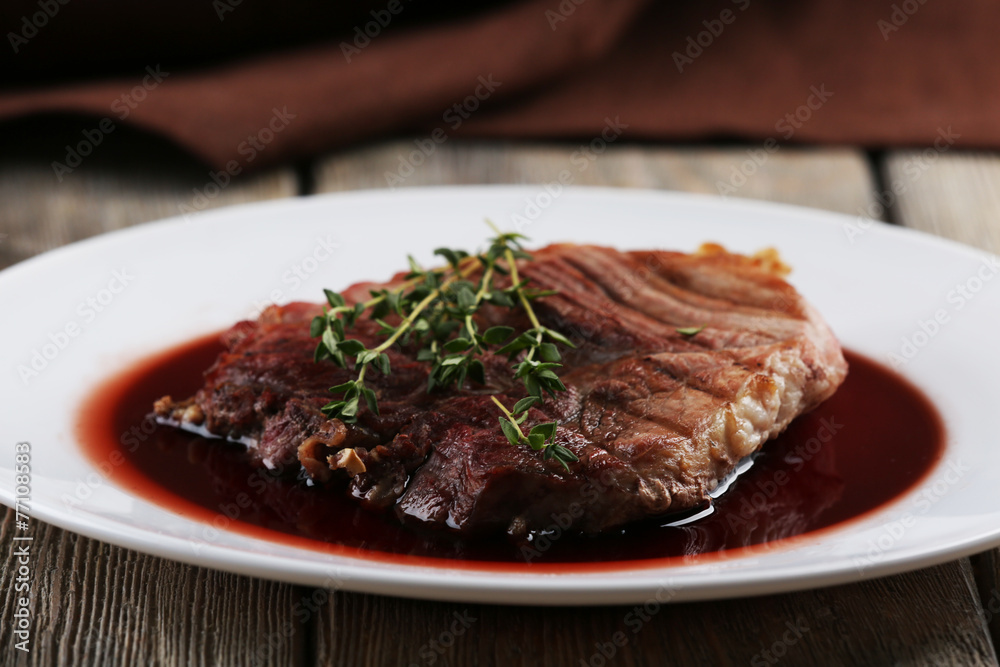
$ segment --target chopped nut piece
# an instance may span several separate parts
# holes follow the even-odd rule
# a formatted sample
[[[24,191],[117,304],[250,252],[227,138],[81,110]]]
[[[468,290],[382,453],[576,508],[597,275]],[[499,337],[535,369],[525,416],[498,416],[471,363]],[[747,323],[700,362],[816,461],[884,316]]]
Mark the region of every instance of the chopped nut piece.
[[[156,415],[163,417],[169,417],[174,404],[172,397],[167,395],[154,402],[154,411]]]
[[[182,417],[182,421],[197,425],[201,425],[205,419],[205,415],[201,407],[196,404],[192,404],[185,409]]]
[[[199,427],[205,420],[205,415],[201,407],[196,404],[194,398],[190,398],[183,401],[175,401],[168,395],[157,400],[154,404],[154,411],[157,416],[177,422],[193,424]]]
[[[345,469],[351,477],[366,471],[366,467],[364,463],[357,454],[353,448],[341,449],[336,455],[328,457],[328,461],[331,469]]]

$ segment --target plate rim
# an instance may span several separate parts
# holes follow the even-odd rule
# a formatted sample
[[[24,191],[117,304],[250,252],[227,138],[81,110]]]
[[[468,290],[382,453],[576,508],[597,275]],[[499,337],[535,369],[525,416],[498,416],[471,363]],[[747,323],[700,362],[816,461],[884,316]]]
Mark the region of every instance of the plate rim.
[[[406,589],[401,595],[431,599],[512,604],[612,604],[642,600],[638,593],[649,592],[646,579],[618,581],[582,591],[572,580],[602,577],[600,573],[575,573],[563,575],[536,573],[503,573],[408,566],[416,572],[400,574]],[[197,213],[190,222],[184,214],[142,223],[71,243],[24,260],[0,272],[0,288],[54,262],[70,261],[74,255],[89,252],[89,248],[112,243],[127,243],[130,238],[190,224],[225,224],[250,212],[263,215],[272,210],[297,211],[347,199],[444,199],[458,194],[472,196],[477,193],[530,194],[544,190],[541,185],[467,185],[405,188],[393,191],[377,188],[262,201],[217,208]],[[1000,545],[1000,527],[983,531],[975,538],[949,542],[930,549],[912,549],[884,562],[876,563],[860,573],[848,565],[819,573],[776,574],[741,583],[723,581],[715,585],[679,589],[672,601],[759,595],[832,585],[884,576],[952,560]],[[286,576],[262,571],[232,547],[205,543],[205,555],[219,551],[225,558],[201,558],[190,552],[190,540],[178,536],[152,533],[88,513],[88,522],[73,521],[73,512],[50,512],[47,506],[32,507],[31,516],[64,529],[124,547],[195,565],[313,586],[316,580],[305,571],[286,571]],[[738,212],[748,207],[764,212],[781,212],[785,218],[801,218],[797,224],[820,223],[840,226],[853,218],[844,214],[785,203],[652,189],[572,186],[564,190],[578,198],[656,199],[667,209],[676,201],[703,209]],[[992,253],[922,231],[878,221],[872,232],[901,238],[977,260],[996,257]],[[484,588],[480,582],[499,579],[526,578],[534,583],[517,591]],[[390,586],[392,582],[368,580],[363,574],[350,578],[344,590],[372,591],[376,588]],[[423,571],[444,572],[462,571],[462,577],[420,583]],[[0,503],[11,506],[14,493],[0,486]],[[679,568],[644,568],[645,573]],[[549,595],[547,601],[533,598],[541,593]],[[502,599],[483,597],[503,593]],[[153,504],[140,496],[132,496],[143,502]],[[791,539],[808,539],[809,533]],[[383,564],[383,569],[401,569]],[[884,513],[885,505],[874,511]]]

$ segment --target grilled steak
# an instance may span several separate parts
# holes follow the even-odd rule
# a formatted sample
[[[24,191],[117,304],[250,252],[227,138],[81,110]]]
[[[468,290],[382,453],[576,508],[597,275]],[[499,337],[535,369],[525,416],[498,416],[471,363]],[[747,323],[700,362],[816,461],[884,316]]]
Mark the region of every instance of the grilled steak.
[[[504,530],[519,538],[553,524],[554,516],[570,530],[597,534],[632,521],[695,507],[742,460],[784,429],[794,417],[827,399],[845,378],[847,368],[836,339],[818,315],[781,276],[788,270],[771,254],[745,258],[709,244],[693,255],[661,251],[623,252],[595,246],[552,245],[535,252],[535,260],[518,266],[533,288],[559,290],[534,302],[541,323],[570,337],[578,346],[566,354],[560,375],[568,390],[531,409],[526,426],[556,420],[560,425],[555,440],[580,458],[568,471],[525,446],[511,446],[500,431],[493,394],[509,406],[525,395],[521,384],[511,379],[507,359],[486,356],[486,384],[427,393],[427,364],[415,362],[413,350],[397,346],[389,352],[393,373],[365,378],[379,395],[380,417],[363,410],[357,425],[326,418],[319,409],[332,398],[327,389],[353,376],[328,361],[314,363],[308,323],[323,307],[301,303],[267,309],[256,322],[240,322],[224,335],[227,350],[205,374],[205,385],[194,397],[177,402],[166,396],[154,406],[160,420],[246,443],[255,462],[299,474],[311,483],[338,485],[368,508],[395,512],[403,521],[472,534]],[[529,327],[521,311],[489,307],[480,312],[482,327],[504,323],[522,330]],[[376,346],[378,325],[361,318],[352,334],[368,347]],[[358,284],[344,293],[348,300],[366,300],[370,284]],[[705,326],[694,335],[677,331]]]

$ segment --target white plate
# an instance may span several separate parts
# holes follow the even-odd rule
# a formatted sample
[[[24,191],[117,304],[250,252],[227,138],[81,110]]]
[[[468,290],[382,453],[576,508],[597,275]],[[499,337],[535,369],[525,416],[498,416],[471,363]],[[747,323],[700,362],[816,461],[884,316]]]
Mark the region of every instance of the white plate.
[[[0,501],[13,505],[15,442],[28,441],[32,448],[31,516],[89,536],[172,559],[266,578],[394,595],[470,601],[549,604],[620,603],[740,596],[820,586],[927,566],[1000,544],[1000,457],[995,414],[1000,402],[1000,290],[995,257],[923,234],[828,213],[778,205],[636,190],[568,189],[554,197],[539,187],[472,187],[392,192],[376,191],[278,201],[219,210],[132,228],[52,251],[0,273],[5,369],[0,381],[0,403],[4,410],[0,451]],[[943,463],[919,487],[861,521],[797,539],[793,544],[699,564],[583,574],[526,574],[385,564],[290,547],[224,531],[206,543],[204,525],[168,512],[104,479],[78,448],[73,435],[74,412],[98,381],[146,355],[246,318],[268,301],[318,300],[322,289],[391,275],[407,252],[426,262],[437,245],[476,248],[486,236],[484,216],[510,229],[520,222],[535,246],[558,240],[611,244],[623,248],[693,249],[710,239],[742,253],[773,245],[795,269],[791,281],[816,305],[846,346],[884,362],[909,340],[917,352],[900,370],[931,397],[944,417],[948,440]],[[52,357],[38,376],[23,381],[17,367],[30,366],[34,350]],[[80,329],[61,349],[45,346],[71,323]],[[936,327],[926,324],[936,314],[947,320]],[[964,285],[972,299],[961,298],[957,286]],[[66,500],[86,495],[78,506]]]

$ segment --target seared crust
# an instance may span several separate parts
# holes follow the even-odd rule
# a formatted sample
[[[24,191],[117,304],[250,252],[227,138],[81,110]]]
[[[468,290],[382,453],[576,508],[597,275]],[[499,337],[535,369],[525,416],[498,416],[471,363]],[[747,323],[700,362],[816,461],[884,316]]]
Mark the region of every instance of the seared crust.
[[[425,392],[427,368],[411,359],[412,350],[391,350],[392,376],[372,378],[380,400],[381,418],[366,412],[355,426],[328,419],[318,409],[330,399],[326,389],[347,379],[349,373],[326,362],[314,364],[307,324],[321,307],[302,303],[268,309],[256,322],[240,323],[226,335],[228,350],[206,374],[206,384],[192,400],[175,403],[166,398],[157,404],[157,414],[182,420],[185,414],[199,417],[210,433],[254,442],[253,455],[263,466],[301,468],[317,483],[345,484],[348,492],[368,507],[394,510],[403,520],[470,533],[502,529],[519,535],[551,525],[555,515],[585,534],[602,532],[634,520],[693,507],[743,458],[785,429],[791,420],[831,396],[848,370],[836,339],[815,311],[781,278],[788,270],[772,252],[744,258],[709,244],[693,255],[660,251],[622,252],[594,246],[556,245],[541,249],[520,269],[536,288],[559,291],[536,302],[541,322],[573,338],[579,347],[565,356],[561,377],[569,390],[530,412],[528,424],[558,419],[557,441],[580,457],[569,472],[525,447],[512,447],[501,434],[491,394],[510,404],[524,395],[522,387],[510,383],[504,359],[487,358],[487,386],[429,395]],[[523,328],[521,313],[491,308],[482,312],[483,327],[501,322]],[[372,346],[376,328],[361,320],[356,336]],[[367,284],[347,292],[357,300],[367,297]],[[677,328],[702,327],[696,335],[682,335]]]

